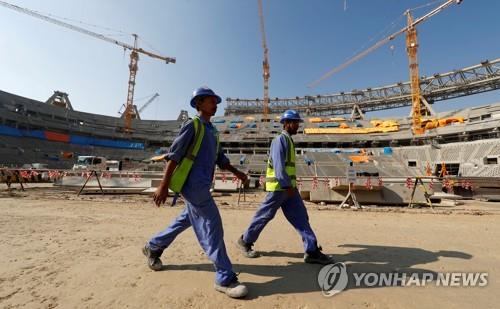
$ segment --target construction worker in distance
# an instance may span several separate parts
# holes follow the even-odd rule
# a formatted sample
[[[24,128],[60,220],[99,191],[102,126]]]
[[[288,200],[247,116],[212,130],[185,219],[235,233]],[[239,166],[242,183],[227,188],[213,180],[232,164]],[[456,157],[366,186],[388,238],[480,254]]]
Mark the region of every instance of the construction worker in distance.
[[[233,167],[219,146],[218,135],[215,127],[211,124],[210,119],[216,113],[217,105],[221,102],[221,98],[210,89],[202,86],[194,91],[190,102],[191,106],[197,110],[198,114],[193,120],[186,122],[171,146],[169,152],[166,156],[167,162],[164,176],[153,197],[156,207],[164,204],[168,196],[168,190],[179,175],[175,174],[177,166],[181,166],[184,158],[192,159],[192,168],[182,171],[185,181],[180,192],[186,202],[186,206],[182,212],[167,228],[151,238],[143,248],[143,254],[148,258],[148,266],[153,270],[157,271],[162,269],[162,262],[159,258],[163,252],[181,232],[192,226],[196,236],[207,257],[213,262],[216,272],[215,289],[233,298],[240,298],[246,296],[248,292],[247,287],[239,282],[226,251],[223,235],[223,228],[221,219],[218,209],[210,192],[213,179],[215,165],[231,172],[244,183],[248,180],[247,175]],[[194,158],[189,151],[198,140],[200,142],[198,152]],[[204,127],[204,134],[199,136],[197,132],[202,132]]]
[[[253,258],[260,256],[257,252],[252,249],[253,245],[268,222],[273,219],[278,209],[281,208],[286,218],[294,228],[298,231],[302,238],[305,252],[304,261],[308,263],[329,264],[334,262],[332,258],[322,253],[322,249],[318,246],[316,237],[309,223],[308,214],[296,185],[295,148],[294,143],[291,136],[297,133],[299,127],[299,123],[303,121],[298,113],[293,110],[286,110],[279,121],[283,124],[283,129],[282,133],[273,139],[270,150],[270,156],[268,160],[266,175],[266,191],[269,192],[255,214],[248,228],[237,241],[237,245],[246,257]]]

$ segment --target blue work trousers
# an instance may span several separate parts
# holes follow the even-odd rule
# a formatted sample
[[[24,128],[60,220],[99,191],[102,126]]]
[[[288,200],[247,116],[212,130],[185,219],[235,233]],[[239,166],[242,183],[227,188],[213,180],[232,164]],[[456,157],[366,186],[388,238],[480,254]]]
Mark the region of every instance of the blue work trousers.
[[[216,283],[223,285],[228,285],[233,281],[236,275],[233,271],[231,262],[227,254],[223,236],[223,229],[221,217],[213,198],[210,199],[198,205],[195,205],[186,200],[186,206],[181,214],[164,230],[153,237],[149,242],[150,249],[156,251],[162,251],[167,248],[180,233],[192,226],[197,238],[207,257],[213,262],[216,273]]]
[[[281,191],[269,192],[257,211],[252,220],[250,225],[243,235],[243,241],[247,243],[254,243],[258,238],[260,234],[269,221],[273,219],[278,209],[281,207],[286,218],[302,237],[305,252],[311,252],[317,250],[317,239],[309,223],[309,218],[304,203],[299,193],[296,189],[293,196],[289,197],[286,191]]]

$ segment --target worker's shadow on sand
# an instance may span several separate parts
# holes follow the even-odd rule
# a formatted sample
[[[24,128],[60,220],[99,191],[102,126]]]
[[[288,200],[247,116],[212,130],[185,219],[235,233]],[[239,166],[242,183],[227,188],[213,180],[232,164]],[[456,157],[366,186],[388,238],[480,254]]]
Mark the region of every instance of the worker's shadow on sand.
[[[335,261],[346,263],[349,280],[346,290],[362,288],[375,288],[380,286],[368,286],[361,281],[360,285],[356,287],[353,273],[405,273],[408,278],[412,275],[422,279],[423,273],[432,273],[435,279],[436,273],[430,270],[414,266],[438,261],[441,257],[467,259],[471,259],[473,255],[457,251],[440,251],[434,252],[419,248],[352,244],[345,244],[338,247],[354,249],[346,254],[332,255]],[[302,263],[303,254],[274,251],[262,253],[267,257],[286,257],[291,258],[290,263],[286,265],[252,265],[252,259],[248,259],[248,264],[234,264],[234,270],[238,272],[273,278],[267,282],[259,283],[245,282],[250,291],[246,299],[252,299],[264,296],[278,294],[317,292],[321,291],[318,282],[318,274],[323,265]],[[189,264],[185,265],[167,265],[164,269],[168,271],[177,270],[190,270],[213,271],[213,264]]]
[[[469,260],[473,256],[467,253],[456,251],[440,250],[435,252],[419,248],[386,246],[362,245],[356,244],[345,244],[338,247],[349,248],[354,249],[347,254],[338,256],[337,260],[348,265],[347,269],[349,281],[346,289],[367,288],[376,288],[382,286],[370,284],[368,287],[363,279],[360,285],[356,286],[353,274],[368,273],[373,273],[377,274],[384,273],[389,273],[398,274],[400,278],[405,274],[407,279],[411,276],[415,276],[419,279],[424,279],[423,273],[432,274],[433,279],[437,277],[437,273],[428,269],[422,268],[422,264],[427,264],[438,261],[441,258],[453,258]],[[401,285],[401,282],[395,286]]]

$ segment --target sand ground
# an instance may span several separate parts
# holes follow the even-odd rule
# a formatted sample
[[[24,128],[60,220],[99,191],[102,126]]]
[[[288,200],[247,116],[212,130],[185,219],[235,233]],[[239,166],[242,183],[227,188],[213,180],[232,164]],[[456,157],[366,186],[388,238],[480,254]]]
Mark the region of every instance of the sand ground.
[[[180,235],[162,257],[165,269],[156,273],[148,269],[140,249],[149,237],[166,226],[181,210],[183,206],[155,208],[149,196],[117,195],[102,197],[98,195],[76,197],[74,192],[51,188],[31,188],[24,192],[16,190],[10,193],[0,186],[0,308],[190,308],[471,308],[499,308],[500,268],[500,204],[471,202],[455,207],[440,207],[434,212],[427,210],[407,210],[400,208],[370,208],[362,211],[340,210],[308,204],[310,221],[325,252],[348,265],[349,272],[488,272],[488,285],[484,287],[437,287],[431,283],[423,287],[356,287],[350,282],[347,289],[331,298],[323,296],[317,282],[320,265],[303,264],[301,239],[280,212],[266,228],[256,244],[256,249],[263,253],[262,257],[250,260],[241,256],[234,243],[250,221],[262,194],[247,194],[247,202],[237,206],[235,202],[236,196],[216,195],[224,225],[226,246],[239,277],[250,288],[250,293],[244,300],[233,300],[213,290],[214,275],[212,265],[205,257],[191,229]]]

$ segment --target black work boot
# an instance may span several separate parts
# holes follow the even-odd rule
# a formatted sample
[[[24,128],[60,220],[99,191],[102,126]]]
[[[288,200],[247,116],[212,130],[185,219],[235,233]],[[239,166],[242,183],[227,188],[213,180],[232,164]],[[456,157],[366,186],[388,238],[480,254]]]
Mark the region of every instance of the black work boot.
[[[162,251],[152,251],[147,243],[143,248],[142,251],[143,253],[148,259],[147,263],[149,268],[155,271],[158,271],[162,269],[162,262],[160,259],[160,257],[162,253]]]
[[[323,250],[322,249],[319,245],[315,251],[307,252],[304,255],[304,262],[309,263],[325,265],[330,264],[334,264],[335,262],[331,256],[326,255],[321,252]]]
[[[251,258],[255,258],[259,256],[259,254],[255,251],[252,248],[254,244],[252,243],[246,243],[243,239],[243,234],[237,241],[236,243],[238,247],[243,253],[245,257]]]

